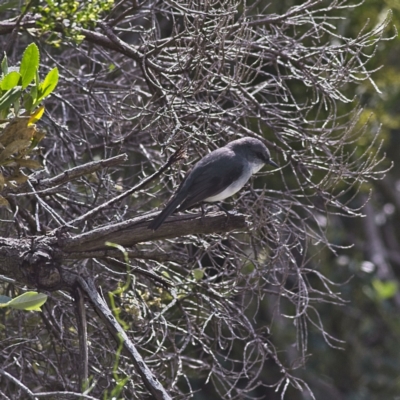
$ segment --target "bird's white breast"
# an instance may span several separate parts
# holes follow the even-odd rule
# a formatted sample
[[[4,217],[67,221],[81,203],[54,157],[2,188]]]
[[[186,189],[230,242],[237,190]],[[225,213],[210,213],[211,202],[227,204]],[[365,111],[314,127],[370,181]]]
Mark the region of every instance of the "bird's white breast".
[[[244,171],[242,175],[239,179],[235,181],[221,192],[214,196],[212,196],[204,200],[206,202],[215,202],[223,200],[231,196],[237,192],[244,186],[251,176],[254,170],[254,169],[253,165],[248,165],[248,168],[244,169]],[[260,169],[258,167],[257,171]]]

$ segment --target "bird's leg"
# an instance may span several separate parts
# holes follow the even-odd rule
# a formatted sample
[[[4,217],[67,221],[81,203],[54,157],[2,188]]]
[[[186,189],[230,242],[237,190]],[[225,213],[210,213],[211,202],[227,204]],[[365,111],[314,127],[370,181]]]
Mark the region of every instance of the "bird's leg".
[[[216,206],[228,216],[226,217],[229,217],[237,213],[235,212],[236,211],[232,212],[231,212],[227,210],[219,203],[215,203]]]

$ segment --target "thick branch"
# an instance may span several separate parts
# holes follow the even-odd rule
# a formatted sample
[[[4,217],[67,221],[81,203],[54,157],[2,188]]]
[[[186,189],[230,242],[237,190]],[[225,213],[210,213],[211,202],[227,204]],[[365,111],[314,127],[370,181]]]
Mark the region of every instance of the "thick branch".
[[[141,242],[158,240],[196,234],[205,234],[222,233],[237,230],[243,231],[248,227],[246,221],[245,215],[239,214],[226,216],[226,214],[218,212],[206,216],[189,214],[173,216],[167,219],[165,223],[155,232],[147,228],[150,219],[155,213],[149,214],[123,222],[95,229],[89,232],[61,240],[61,249],[64,253],[86,251],[96,251],[108,248],[105,244],[107,241],[129,247]]]
[[[205,216],[189,214],[171,216],[155,233],[147,228],[150,217],[154,216],[154,213],[120,223],[99,228],[89,232],[71,237],[59,236],[45,236],[17,239],[0,238],[0,273],[14,279],[18,283],[23,284],[50,291],[62,289],[71,290],[75,287],[76,275],[62,267],[62,261],[66,259],[82,259],[84,254],[88,257],[105,257],[116,256],[114,249],[109,248],[105,243],[110,242],[129,247],[141,242],[151,241],[188,235],[221,233],[246,230],[248,226],[245,215],[240,214],[227,216],[222,213],[215,213]],[[169,282],[136,267],[134,272],[144,275],[164,286],[168,286]],[[146,258],[144,253],[134,253],[137,258]],[[112,261],[118,264],[119,260]]]

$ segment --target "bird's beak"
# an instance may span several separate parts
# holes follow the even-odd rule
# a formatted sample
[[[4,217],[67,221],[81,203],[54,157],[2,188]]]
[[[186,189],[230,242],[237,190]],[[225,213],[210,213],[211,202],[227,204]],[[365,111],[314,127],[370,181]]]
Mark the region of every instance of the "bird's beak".
[[[275,166],[277,168],[279,168],[279,165],[273,161],[274,160],[269,159],[268,164]]]

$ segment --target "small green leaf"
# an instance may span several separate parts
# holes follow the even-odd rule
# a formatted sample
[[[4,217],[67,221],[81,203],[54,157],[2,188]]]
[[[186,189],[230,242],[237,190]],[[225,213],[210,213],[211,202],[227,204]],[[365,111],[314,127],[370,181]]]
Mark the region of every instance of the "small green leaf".
[[[8,90],[0,99],[0,110],[7,110],[17,99],[20,95],[22,91],[20,86],[17,86],[12,89]]]
[[[10,72],[6,75],[4,77],[0,82],[0,88],[3,90],[9,90],[13,88],[19,84],[21,77],[20,73],[15,71],[11,71],[13,72]]]
[[[48,296],[42,293],[32,292],[27,292],[11,300],[7,305],[12,308],[21,310],[34,311],[41,311],[40,307],[46,302]]]
[[[2,61],[1,64],[1,70],[3,74],[3,75],[7,75],[8,73],[8,61],[6,53],[4,51],[4,56]]]
[[[14,114],[17,115],[18,115],[21,107],[20,99],[18,97],[15,102],[13,104]]]
[[[55,67],[47,74],[44,80],[40,85],[39,88],[39,95],[36,101],[36,104],[42,100],[46,97],[54,90],[57,85],[59,76],[57,67]]]
[[[34,79],[39,66],[39,51],[37,45],[33,43],[28,46],[24,52],[21,63],[20,69],[20,73],[22,77],[22,88],[25,89],[32,81]]]
[[[192,272],[193,276],[196,281],[199,281],[203,279],[204,275],[204,270],[199,268],[198,269],[194,269]]]

